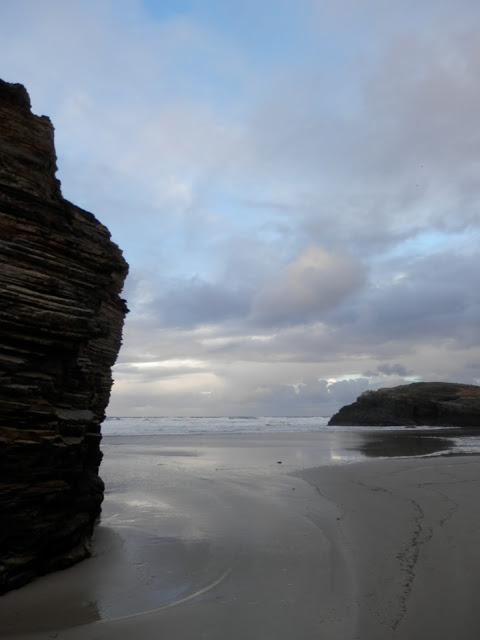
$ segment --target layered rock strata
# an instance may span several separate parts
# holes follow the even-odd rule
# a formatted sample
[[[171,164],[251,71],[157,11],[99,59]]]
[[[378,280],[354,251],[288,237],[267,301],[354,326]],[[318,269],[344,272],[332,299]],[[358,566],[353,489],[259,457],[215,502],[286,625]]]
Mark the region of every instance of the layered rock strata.
[[[383,388],[376,391],[366,391],[359,396],[356,402],[343,407],[329,421],[329,425],[366,426],[480,426],[480,386],[440,382],[420,382],[389,388]]]
[[[101,508],[103,484],[98,475],[100,460],[100,427],[109,398],[112,381],[111,370],[119,351],[126,306],[120,295],[128,267],[108,231],[94,216],[63,199],[58,181],[55,177],[56,165],[52,125],[47,117],[31,114],[29,97],[23,86],[0,82],[0,593],[24,584],[37,575],[65,567],[89,555],[92,530]]]

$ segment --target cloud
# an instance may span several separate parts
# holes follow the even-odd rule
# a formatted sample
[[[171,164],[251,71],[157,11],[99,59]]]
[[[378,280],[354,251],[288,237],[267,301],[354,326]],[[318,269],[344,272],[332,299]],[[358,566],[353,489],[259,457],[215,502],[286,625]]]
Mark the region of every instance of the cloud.
[[[274,325],[303,323],[321,316],[322,312],[337,305],[350,294],[359,289],[364,282],[365,276],[363,266],[340,250],[329,252],[323,248],[315,245],[310,245],[301,251],[297,258],[288,264],[275,279],[259,290],[253,301],[253,316],[258,318],[262,324]]]
[[[390,376],[395,375],[401,377],[406,377],[408,374],[407,368],[398,363],[392,364],[387,363],[378,365],[376,372],[366,372],[365,375],[367,377],[374,377],[375,375],[382,374],[386,376]]]
[[[166,325],[190,327],[203,324],[220,323],[233,318],[237,318],[247,315],[249,306],[248,292],[229,289],[227,285],[208,283],[197,278],[193,278],[186,282],[179,282],[177,288],[171,288],[155,303],[152,313],[157,312]]]
[[[362,390],[415,378],[480,381],[480,309],[477,292],[480,180],[479,88],[480,6],[467,0],[387,4],[376,0],[273,2],[231,6],[228,14],[215,2],[179,4],[83,0],[17,1],[0,6],[0,76],[27,85],[36,113],[47,113],[54,121],[60,178],[66,197],[95,213],[109,228],[132,266],[125,292],[130,307],[110,411],[162,413],[325,413],[354,398]]]

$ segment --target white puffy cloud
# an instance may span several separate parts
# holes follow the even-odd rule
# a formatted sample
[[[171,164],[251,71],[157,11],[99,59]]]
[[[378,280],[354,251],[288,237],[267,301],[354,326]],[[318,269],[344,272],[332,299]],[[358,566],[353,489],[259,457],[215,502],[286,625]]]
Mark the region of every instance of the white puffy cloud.
[[[329,252],[323,248],[313,244],[304,248],[297,257],[280,272],[273,281],[269,282],[256,293],[253,302],[253,315],[266,325],[293,324],[308,322],[320,317],[322,312],[336,306],[351,293],[359,289],[364,282],[364,271],[363,266],[340,250]]]

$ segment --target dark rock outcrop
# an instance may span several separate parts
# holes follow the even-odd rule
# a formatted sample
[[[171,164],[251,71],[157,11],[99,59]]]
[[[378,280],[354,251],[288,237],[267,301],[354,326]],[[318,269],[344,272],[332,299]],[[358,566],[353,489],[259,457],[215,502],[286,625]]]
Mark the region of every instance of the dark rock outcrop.
[[[112,381],[111,370],[119,351],[126,304],[119,296],[128,268],[118,247],[111,242],[108,230],[93,216],[63,199],[55,176],[56,164],[52,126],[48,118],[31,114],[29,97],[23,86],[0,82],[0,593],[22,585],[37,575],[65,567],[89,555],[89,545],[94,524],[99,515],[103,496],[103,484],[98,475],[100,460],[100,427],[109,398]]]
[[[367,391],[361,394],[355,403],[343,407],[329,421],[329,425],[364,426],[480,426],[480,386],[439,382],[419,382],[390,388],[383,388],[376,391]]]

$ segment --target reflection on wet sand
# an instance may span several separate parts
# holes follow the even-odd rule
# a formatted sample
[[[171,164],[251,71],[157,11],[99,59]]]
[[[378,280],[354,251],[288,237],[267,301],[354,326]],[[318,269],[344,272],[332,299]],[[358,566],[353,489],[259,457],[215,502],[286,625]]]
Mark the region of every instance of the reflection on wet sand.
[[[96,530],[93,558],[71,568],[43,578],[0,599],[0,638],[14,640],[89,640],[178,638],[183,640],[265,638],[391,638],[392,624],[406,624],[395,638],[421,637],[411,631],[420,627],[427,638],[440,612],[442,629],[449,621],[447,605],[454,594],[456,609],[469,619],[473,632],[461,640],[480,638],[474,597],[480,588],[480,571],[457,571],[457,567],[480,567],[477,534],[480,529],[480,516],[475,508],[478,489],[477,458],[444,460],[439,456],[421,460],[419,456],[454,454],[460,441],[479,452],[480,429],[359,429],[346,427],[320,430],[311,433],[200,435],[105,438],[102,474],[107,486],[101,524]],[[453,595],[441,586],[452,579],[459,579]],[[437,639],[455,637],[455,627],[445,635],[434,634]],[[409,589],[409,612],[405,608],[405,589]]]
[[[479,428],[468,428],[434,429],[399,430],[392,430],[384,431],[380,430],[370,431],[363,433],[356,448],[360,453],[368,457],[411,457],[438,454],[450,454],[455,450],[455,455],[468,455],[467,451],[458,450],[463,440],[470,442],[473,439],[477,440],[480,435]],[[474,452],[478,452],[478,442]]]
[[[371,433],[365,434],[363,442],[359,447],[360,452],[369,457],[405,457],[430,455],[436,453],[446,452],[452,447],[452,440],[448,438],[436,434],[421,432],[390,432]]]

